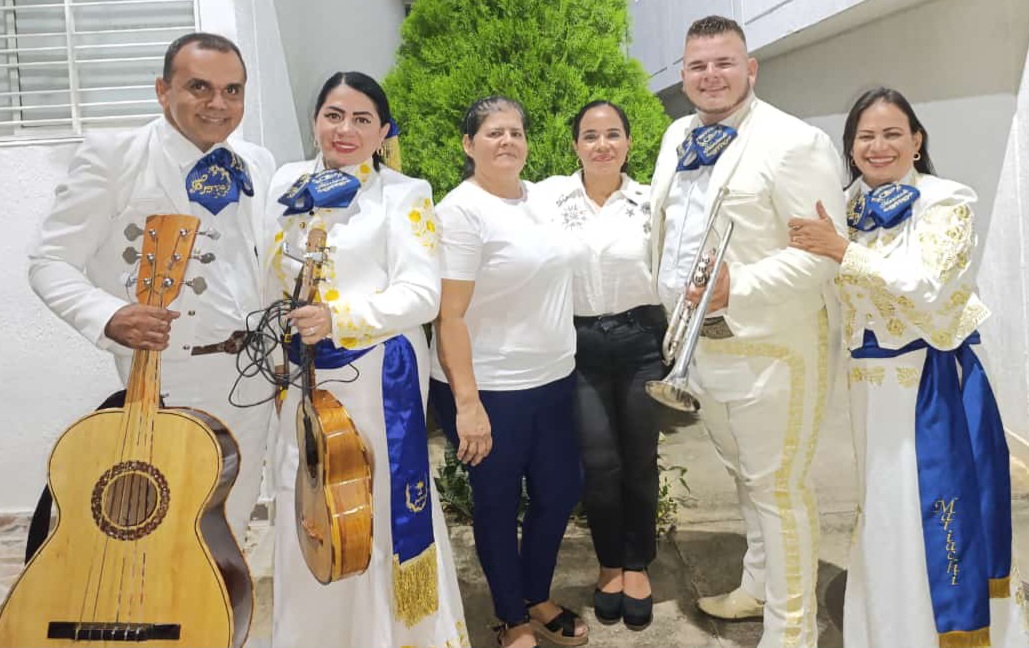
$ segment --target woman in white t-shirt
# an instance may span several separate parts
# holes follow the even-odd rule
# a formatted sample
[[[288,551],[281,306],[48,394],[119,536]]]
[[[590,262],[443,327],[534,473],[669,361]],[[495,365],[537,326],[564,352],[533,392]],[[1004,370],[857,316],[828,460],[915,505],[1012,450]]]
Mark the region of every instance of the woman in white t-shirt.
[[[472,104],[462,123],[467,179],[444,198],[437,210],[440,223],[443,279],[440,312],[436,325],[430,397],[438,419],[463,462],[468,463],[473,498],[475,547],[492,594],[500,646],[534,646],[536,633],[559,645],[578,646],[587,642],[588,627],[578,615],[550,601],[551,580],[568,519],[580,496],[582,476],[575,430],[574,397],[575,332],[572,317],[572,249],[562,232],[530,208],[532,186],[519,178],[527,156],[524,109],[515,101],[501,97],[488,97]],[[518,513],[524,483],[529,499],[519,544]]]
[[[647,567],[656,555],[656,522],[659,485],[658,454],[658,404],[644,393],[645,382],[661,379],[666,372],[660,353],[667,320],[655,291],[650,265],[649,188],[634,181],[624,172],[631,142],[629,121],[620,107],[601,99],[585,105],[572,121],[573,144],[583,169],[570,176],[554,176],[536,185],[536,198],[545,197],[550,218],[574,236],[581,260],[574,275],[578,429],[585,476],[583,499],[600,570],[593,600],[596,618],[607,625],[622,620],[629,629],[641,630],[651,623],[653,602]]]

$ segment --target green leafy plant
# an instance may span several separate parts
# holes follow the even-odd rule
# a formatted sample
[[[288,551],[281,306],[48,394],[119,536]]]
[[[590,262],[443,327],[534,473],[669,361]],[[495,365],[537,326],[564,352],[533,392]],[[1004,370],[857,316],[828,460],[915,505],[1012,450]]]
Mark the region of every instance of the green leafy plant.
[[[530,181],[574,171],[578,165],[571,147],[570,120],[583,105],[595,99],[607,99],[623,107],[631,122],[633,144],[629,159],[629,174],[641,182],[649,181],[663,132],[669,121],[659,100],[648,90],[646,73],[638,61],[627,57],[628,11],[625,0],[417,0],[404,23],[396,64],[384,81],[393,112],[401,128],[404,172],[431,182],[438,200],[460,182],[464,158],[459,125],[468,106],[477,98],[500,93],[523,102],[529,117],[528,136],[530,151],[524,177]]]

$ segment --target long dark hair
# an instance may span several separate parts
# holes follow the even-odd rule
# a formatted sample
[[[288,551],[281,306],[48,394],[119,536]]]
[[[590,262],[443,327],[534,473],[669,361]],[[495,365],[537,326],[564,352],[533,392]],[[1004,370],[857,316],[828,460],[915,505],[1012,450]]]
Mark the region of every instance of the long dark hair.
[[[317,97],[313,117],[316,120],[330,93],[338,87],[344,85],[360,92],[368,97],[375,107],[381,126],[388,123],[392,118],[388,100],[384,90],[376,80],[366,74],[355,71],[338,72],[329,77],[323,85]],[[380,153],[376,151],[373,155],[373,164],[376,170],[379,170],[382,160]]]
[[[852,156],[858,123],[863,112],[878,102],[888,103],[897,107],[907,116],[910,130],[912,134],[920,133],[922,137],[922,142],[919,150],[920,158],[914,161],[914,168],[921,173],[935,175],[935,170],[929,154],[928,143],[929,136],[907,99],[898,91],[890,88],[880,87],[868,91],[859,97],[850,111],[846,120],[843,134],[844,154],[852,182],[862,175],[855,163]]]
[[[571,124],[573,139],[574,142],[578,142],[580,131],[581,123],[584,117],[591,109],[599,107],[609,107],[617,114],[622,124],[627,138],[631,137],[631,130],[629,120],[623,109],[619,106],[607,100],[593,100],[582,107],[572,120]],[[628,171],[628,155],[620,170],[623,173]]]
[[[467,110],[461,124],[462,135],[467,135],[470,139],[474,137],[486,119],[490,114],[504,110],[513,109],[519,114],[524,131],[528,128],[528,122],[525,110],[521,103],[513,99],[498,95],[492,95],[487,97],[476,100]],[[473,176],[475,169],[474,160],[465,153],[464,180]]]

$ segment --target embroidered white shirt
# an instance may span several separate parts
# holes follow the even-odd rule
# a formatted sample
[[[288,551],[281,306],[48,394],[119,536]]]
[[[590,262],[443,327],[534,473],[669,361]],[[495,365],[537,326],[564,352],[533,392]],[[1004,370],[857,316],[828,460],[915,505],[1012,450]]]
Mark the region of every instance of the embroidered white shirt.
[[[707,223],[707,210],[711,196],[710,182],[715,165],[704,165],[694,170],[678,172],[670,187],[665,209],[666,216],[664,221],[665,233],[660,267],[658,273],[658,297],[669,313],[673,310],[677,300],[683,293],[689,273],[696,258],[703,240]],[[734,113],[719,123],[738,129],[753,103],[753,95]],[[707,247],[714,248],[718,242],[713,242]]]
[[[599,207],[587,196],[582,180],[582,171],[569,176],[554,176],[537,184],[534,200],[538,201],[540,211],[571,235],[577,258],[574,276],[574,313],[578,316],[592,316],[621,313],[641,305],[658,304],[650,268],[650,221],[649,186],[641,185],[623,174],[621,186]]]

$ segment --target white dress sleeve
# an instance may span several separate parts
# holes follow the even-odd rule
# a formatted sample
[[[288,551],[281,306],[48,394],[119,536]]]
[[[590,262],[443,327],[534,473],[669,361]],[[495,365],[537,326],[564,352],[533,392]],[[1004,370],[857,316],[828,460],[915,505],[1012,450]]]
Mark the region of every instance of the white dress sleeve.
[[[351,296],[344,300],[334,300],[331,295],[322,295],[333,311],[334,338],[338,347],[361,348],[375,344],[406,330],[432,321],[438,313],[440,293],[439,233],[428,183],[422,180],[405,179],[403,187],[386,198],[387,222],[386,256],[388,284],[382,291],[360,296]]]
[[[875,332],[880,345],[889,348],[897,348],[921,337],[935,348],[946,350],[954,349],[988,317],[989,312],[974,293],[974,271],[972,257],[976,242],[973,224],[974,193],[963,187],[942,200],[923,206],[896,233],[880,230],[870,234],[856,233],[854,242],[849,246],[841,264],[838,278],[845,310],[845,332],[852,345],[861,329],[868,328]]]
[[[34,291],[53,312],[84,335],[91,342],[103,350],[116,344],[104,334],[105,325],[115,313],[129,302],[96,286],[86,273],[87,265],[105,240],[111,236],[112,221],[117,217],[117,193],[112,185],[117,166],[118,150],[100,138],[92,137],[86,139],[76,152],[70,164],[68,175],[56,188],[53,206],[48,216],[44,219],[38,244],[29,256],[29,282]]]

